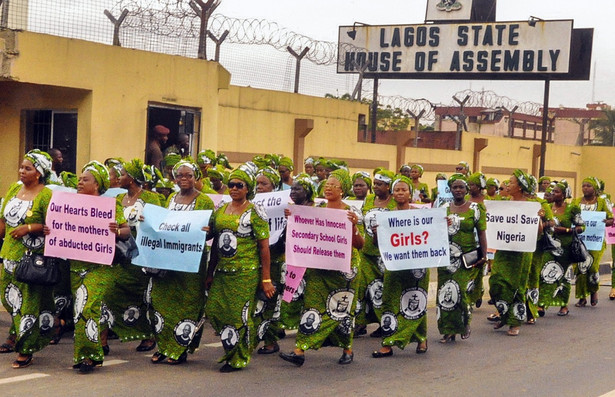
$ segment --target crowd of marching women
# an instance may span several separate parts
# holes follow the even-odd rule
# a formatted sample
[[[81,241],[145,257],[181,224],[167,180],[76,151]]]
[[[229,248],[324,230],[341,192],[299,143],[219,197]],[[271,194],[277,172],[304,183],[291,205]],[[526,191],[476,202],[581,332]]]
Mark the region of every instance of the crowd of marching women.
[[[395,346],[402,349],[416,341],[416,354],[427,353],[427,297],[431,268],[386,269],[379,247],[377,214],[387,211],[415,211],[416,206],[445,208],[450,257],[445,266],[437,267],[437,322],[442,344],[470,337],[473,307],[481,307],[484,291],[483,276],[489,274],[489,302],[498,310],[489,316],[496,330],[505,327],[509,336],[519,335],[521,324],[533,324],[550,307],[557,307],[557,316],[566,316],[573,282],[578,307],[598,305],[599,267],[605,244],[578,260],[578,235],[586,229],[582,212],[602,211],[605,226],[612,226],[612,205],[602,181],[592,176],[582,180],[582,196],[571,200],[570,187],[565,180],[537,179],[518,169],[504,182],[472,171],[461,161],[451,175],[438,174],[432,190],[422,179],[423,169],[419,164],[402,166],[397,172],[381,168],[350,174],[344,161],[307,158],[300,173],[290,158],[273,154],[258,156],[232,170],[226,157],[205,149],[195,159],[175,153],[165,155],[160,169],[137,160],[108,159],[103,163],[91,161],[77,174],[54,172],[57,151],[32,150],[25,155],[19,169],[19,181],[11,185],[2,201],[0,218],[2,303],[11,316],[11,325],[0,353],[16,352],[13,369],[31,366],[34,354],[50,344],[57,344],[65,330],[74,329],[74,368],[81,373],[91,373],[111,351],[107,340],[114,333],[123,341],[140,341],[137,351],[152,351],[151,364],[181,365],[198,348],[205,320],[219,336],[223,349],[221,372],[234,372],[247,366],[254,350],[259,354],[274,354],[299,367],[305,362],[305,351],[331,345],[342,349],[339,365],[353,362],[353,337],[366,334],[368,324],[379,324],[371,336],[381,339],[381,347],[372,353],[373,358],[392,356]],[[213,211],[205,231],[212,248],[203,250],[197,273],[135,266],[127,256],[115,255],[112,266],[100,265],[92,253],[91,260],[56,260],[60,277],[51,287],[18,280],[19,270],[33,254],[42,254],[50,227],[45,220],[56,190],[70,190],[82,195],[115,197],[115,217],[108,220],[108,232],[120,243],[135,237],[143,221],[145,205],[162,206],[171,211]],[[335,209],[341,212],[351,228],[349,245],[349,272],[308,267],[291,299],[282,300],[287,270],[284,230],[280,238],[270,240],[270,223],[265,208],[253,199],[256,195],[288,189],[290,201],[283,212],[288,217],[302,206]],[[537,241],[534,252],[487,249],[488,200],[536,202]],[[279,352],[278,340],[284,337],[284,329],[297,329],[295,348],[290,352]],[[609,298],[615,299],[615,288]]]

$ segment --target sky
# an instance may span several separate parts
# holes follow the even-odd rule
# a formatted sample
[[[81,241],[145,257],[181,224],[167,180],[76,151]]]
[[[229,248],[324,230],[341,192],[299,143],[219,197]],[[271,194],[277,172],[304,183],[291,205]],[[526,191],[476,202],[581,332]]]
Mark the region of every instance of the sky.
[[[574,19],[574,28],[594,28],[591,80],[577,82],[552,81],[550,88],[550,106],[583,107],[588,103],[599,102],[615,105],[615,53],[613,42],[615,35],[615,0],[499,0],[497,4],[496,21],[526,21],[530,15],[546,20],[563,19]],[[289,0],[223,0],[215,12],[231,18],[260,19],[276,22],[282,27],[318,40],[336,42],[339,25],[352,25],[355,21],[373,25],[398,24],[419,24],[424,22],[427,0],[312,0],[308,2]],[[437,103],[450,103],[452,95],[465,89],[479,90],[490,90],[520,102],[526,101],[543,102],[544,83],[540,81],[436,80],[394,80],[381,84],[380,95],[400,95],[411,98],[426,98]]]

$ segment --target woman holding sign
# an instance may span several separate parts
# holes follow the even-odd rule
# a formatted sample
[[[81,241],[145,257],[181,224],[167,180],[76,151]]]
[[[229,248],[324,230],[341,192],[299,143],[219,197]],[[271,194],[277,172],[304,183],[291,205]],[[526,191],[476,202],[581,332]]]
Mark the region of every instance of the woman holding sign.
[[[107,301],[115,296],[115,288],[119,273],[118,267],[109,266],[77,260],[70,260],[71,287],[74,298],[75,335],[74,340],[74,368],[81,373],[89,373],[93,371],[94,367],[102,365],[107,344],[107,335],[109,327],[114,323],[113,314],[108,310]],[[104,165],[96,161],[91,161],[83,167],[77,188],[77,194],[101,196],[110,186],[108,170]],[[125,240],[129,238],[130,230],[125,220],[119,201],[116,207],[115,219],[109,225],[109,232],[115,235],[117,239]]]
[[[403,349],[408,343],[417,342],[416,354],[426,353],[428,348],[427,341],[427,293],[429,286],[429,269],[414,269],[410,270],[392,271],[384,270],[384,285],[382,299],[382,312],[381,329],[383,341],[381,349],[372,353],[372,357],[377,358],[393,356],[393,345]],[[391,185],[395,204],[394,210],[409,210],[411,201],[412,181],[404,176],[397,176]]]
[[[596,306],[598,302],[598,293],[600,276],[599,271],[600,261],[607,243],[604,241],[600,250],[589,250],[591,255],[585,262],[577,264],[576,269],[575,296],[580,300],[574,305],[577,307],[585,307],[587,303],[587,296],[591,294],[591,306]],[[605,200],[599,196],[599,189],[600,183],[598,179],[594,177],[588,177],[582,180],[582,189],[583,197],[574,199],[572,203],[579,206],[582,211],[602,211],[606,213],[606,218],[604,221],[608,227],[613,225],[613,216]]]
[[[141,339],[141,343],[135,350],[140,351],[151,351],[156,345],[152,328],[146,316],[147,304],[143,299],[148,288],[149,279],[139,267],[132,265],[128,259],[121,267],[121,276],[118,282],[118,288],[121,292],[120,296],[116,297],[115,301],[121,304],[120,309],[121,316],[116,323],[120,329],[115,330],[123,341]],[[160,206],[159,194],[142,189],[142,185],[145,180],[143,173],[143,162],[137,158],[131,161],[124,163],[120,171],[120,187],[126,189],[128,193],[121,193],[117,197],[123,208],[124,216],[130,228],[132,236],[136,237],[136,229],[145,204]],[[132,311],[138,316],[127,315]]]
[[[219,370],[224,373],[240,370],[247,366],[258,340],[263,338],[270,322],[264,320],[256,330],[253,317],[267,308],[265,302],[269,302],[276,292],[270,272],[269,229],[268,218],[263,207],[250,201],[254,197],[255,177],[251,167],[243,165],[231,172],[228,185],[231,203],[225,203],[215,211],[212,221],[214,240],[212,253],[207,275],[206,285],[209,289],[207,315],[213,328],[220,337],[225,353],[219,361],[225,363]],[[260,285],[263,291],[262,300],[256,297]]]
[[[168,271],[151,278],[151,291],[149,296],[150,316],[154,324],[154,329],[158,350],[151,358],[152,364],[166,363],[172,365],[177,365],[186,362],[188,353],[193,353],[199,344],[201,333],[199,329],[199,323],[203,316],[205,301],[205,278],[207,253],[203,251],[199,273],[192,273],[176,271]],[[214,205],[211,199],[196,188],[196,183],[202,176],[199,166],[190,160],[181,160],[173,168],[172,172],[180,191],[171,194],[167,202],[167,209],[174,211],[213,210]]]
[[[440,332],[443,336],[440,342],[447,343],[455,340],[456,334],[460,334],[462,339],[467,339],[470,335],[471,308],[476,298],[473,293],[479,286],[476,280],[476,270],[481,269],[486,260],[486,211],[484,205],[465,199],[468,192],[468,186],[462,174],[453,174],[448,181],[449,186],[453,195],[453,202],[447,205],[448,225],[451,259],[451,266],[438,268],[438,296],[437,303],[439,310],[438,327]],[[474,260],[466,259],[470,257],[474,253]],[[479,236],[477,247],[475,235]],[[478,276],[482,279],[482,270]]]
[[[527,319],[526,298],[526,292],[532,260],[532,253],[498,250],[495,255],[492,267],[492,272],[489,281],[491,298],[494,302],[499,313],[499,321],[495,324],[494,329],[499,329],[507,325],[509,326],[508,335],[513,336],[519,335],[520,325]],[[511,201],[535,201],[537,200],[528,198],[533,190],[532,178],[521,170],[517,169],[511,177],[507,186],[507,191]],[[542,233],[542,224],[540,220],[538,233]],[[545,211],[541,209],[538,214],[541,218]]]
[[[310,349],[318,349],[323,346],[337,346],[343,348],[343,354],[337,362],[341,365],[351,364],[353,360],[352,343],[357,289],[356,285],[359,260],[359,250],[363,245],[364,241],[357,227],[360,215],[343,202],[342,198],[349,194],[352,184],[348,172],[342,169],[332,171],[324,186],[324,195],[327,200],[326,208],[345,210],[348,218],[352,224],[352,253],[350,261],[351,273],[345,273],[337,271],[307,268],[304,277],[306,284],[304,295],[304,309],[296,338],[295,350],[290,353],[280,353],[281,358],[298,366],[302,366],[305,360],[304,351]]]
[[[14,272],[26,251],[31,250],[36,253],[42,253],[44,244],[43,229],[48,205],[53,192],[45,186],[51,173],[52,159],[47,153],[35,149],[26,154],[19,168],[20,183],[13,184],[4,199],[0,216],[0,237],[4,238],[0,255],[3,261],[0,283],[2,290],[2,303],[11,316],[12,323],[6,343],[0,345],[0,353],[17,352],[17,356],[12,365],[15,369],[27,367],[32,363],[32,355],[48,344],[53,334],[53,315],[55,311],[52,287],[33,285],[17,281],[14,276]],[[43,326],[43,319],[50,320],[50,324]]]
[[[373,243],[374,229],[376,222],[376,212],[393,210],[396,204],[391,193],[391,183],[394,176],[393,172],[385,169],[378,169],[374,171],[373,189],[374,193],[367,196],[362,207],[363,219],[362,224],[364,229],[365,243],[360,252],[361,259],[359,267],[357,297],[360,310],[357,315],[355,334],[360,335],[366,334],[366,328],[369,323],[380,323],[380,315],[382,284],[384,267],[380,258],[379,248]],[[372,337],[382,337],[381,330],[378,329],[371,334]]]

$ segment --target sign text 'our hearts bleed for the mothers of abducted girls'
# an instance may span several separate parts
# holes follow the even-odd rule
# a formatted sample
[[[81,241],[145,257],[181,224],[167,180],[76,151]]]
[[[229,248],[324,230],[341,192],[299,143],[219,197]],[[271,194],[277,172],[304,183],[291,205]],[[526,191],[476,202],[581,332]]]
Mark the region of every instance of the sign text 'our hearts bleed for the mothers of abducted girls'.
[[[110,265],[113,259],[115,251],[115,236],[109,229],[109,224],[115,220],[116,199],[109,197],[103,197],[56,191],[53,195],[47,212],[46,223],[50,230],[50,234],[46,238],[44,255],[53,257],[57,257]]]
[[[446,266],[450,265],[449,254],[449,247],[446,216],[446,208],[434,208],[426,209],[377,212],[376,217],[378,226],[377,231],[377,239],[382,259],[387,269],[391,271]]]

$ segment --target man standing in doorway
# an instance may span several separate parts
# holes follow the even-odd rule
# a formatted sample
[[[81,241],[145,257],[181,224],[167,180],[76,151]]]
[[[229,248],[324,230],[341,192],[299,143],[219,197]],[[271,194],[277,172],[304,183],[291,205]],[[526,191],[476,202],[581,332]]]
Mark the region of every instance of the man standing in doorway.
[[[162,125],[156,125],[153,129],[147,146],[146,157],[146,164],[153,165],[158,168],[162,170],[162,166],[163,154],[162,149],[163,145],[167,142],[170,131],[168,128]]]
[[[62,170],[63,157],[62,153],[59,149],[55,148],[50,148],[48,152],[52,159],[52,170],[50,176],[50,183],[59,185],[63,184],[61,180],[58,175]]]

